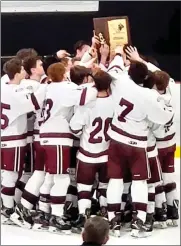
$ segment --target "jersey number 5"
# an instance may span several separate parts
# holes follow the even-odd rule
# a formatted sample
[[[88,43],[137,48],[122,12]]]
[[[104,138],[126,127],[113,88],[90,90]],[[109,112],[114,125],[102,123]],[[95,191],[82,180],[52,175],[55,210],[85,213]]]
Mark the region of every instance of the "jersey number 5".
[[[90,133],[89,142],[90,143],[94,144],[99,143],[101,143],[103,140],[104,139],[100,136],[95,137],[97,136],[102,129],[103,127],[103,121],[99,116],[97,119],[96,117],[92,124],[92,126],[96,126],[96,128]],[[109,126],[112,120],[111,118],[107,118],[105,121],[104,130],[105,141],[108,141],[109,139],[109,137],[107,133]]]
[[[1,119],[2,121],[3,119],[3,123],[1,120],[1,128],[3,130],[7,127],[9,123],[9,119],[8,119],[7,115],[5,115],[3,111],[6,110],[10,110],[10,105],[2,103],[1,104]]]
[[[118,117],[118,120],[121,122],[126,122],[126,121],[125,117],[133,110],[134,106],[133,104],[123,98],[122,98],[119,104],[122,108],[122,106],[126,106],[126,107]]]

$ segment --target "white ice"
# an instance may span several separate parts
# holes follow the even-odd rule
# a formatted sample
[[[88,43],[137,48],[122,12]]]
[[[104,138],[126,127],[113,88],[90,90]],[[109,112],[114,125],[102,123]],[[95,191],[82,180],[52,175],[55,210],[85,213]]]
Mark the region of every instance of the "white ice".
[[[1,225],[1,245],[81,245],[82,241],[81,236],[73,234],[69,236],[65,236],[52,234],[47,232],[37,232],[22,228],[13,226],[9,226]],[[107,245],[180,245],[180,223],[178,227],[174,228],[170,228],[159,230],[155,230],[151,236],[147,238],[135,239],[130,236],[129,233],[124,234],[121,238],[117,238],[111,237]],[[176,165],[175,179],[177,183],[179,199],[180,197],[180,159],[176,159]]]

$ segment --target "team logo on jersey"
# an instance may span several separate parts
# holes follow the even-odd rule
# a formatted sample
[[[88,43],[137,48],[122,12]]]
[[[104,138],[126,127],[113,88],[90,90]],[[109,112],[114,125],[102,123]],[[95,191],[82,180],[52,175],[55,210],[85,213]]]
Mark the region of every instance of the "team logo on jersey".
[[[137,145],[137,142],[131,141],[129,141],[129,144],[133,145]]]
[[[48,143],[48,140],[43,140],[43,143]]]

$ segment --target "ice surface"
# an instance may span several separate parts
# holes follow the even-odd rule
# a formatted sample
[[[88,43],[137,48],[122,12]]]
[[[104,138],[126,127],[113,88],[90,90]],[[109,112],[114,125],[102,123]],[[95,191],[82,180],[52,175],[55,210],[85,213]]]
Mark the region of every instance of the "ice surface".
[[[1,225],[1,245],[81,245],[82,241],[81,236],[73,234],[69,236],[65,236],[52,234],[47,232],[37,232],[13,226],[9,226]],[[147,238],[135,239],[130,236],[129,233],[125,233],[121,238],[117,238],[111,237],[107,245],[180,245],[180,223],[178,228],[169,228],[161,230],[155,230],[151,236]],[[180,199],[180,159],[176,159],[176,168],[175,179],[177,183],[179,197]]]

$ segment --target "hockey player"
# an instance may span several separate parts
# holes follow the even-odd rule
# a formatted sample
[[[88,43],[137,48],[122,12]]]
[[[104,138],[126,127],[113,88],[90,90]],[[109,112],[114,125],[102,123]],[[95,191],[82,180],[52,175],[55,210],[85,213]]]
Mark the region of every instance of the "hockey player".
[[[157,123],[164,124],[170,120],[173,115],[172,108],[170,107],[166,107],[163,101],[158,102],[159,95],[156,91],[154,92],[136,85],[126,74],[121,76],[117,75],[116,79],[112,84],[112,92],[115,105],[114,115],[112,123],[108,133],[111,139],[109,150],[108,171],[109,177],[110,179],[107,192],[109,219],[113,230],[117,228],[118,234],[120,229],[119,224],[120,213],[115,216],[115,212],[120,212],[120,207],[121,201],[120,190],[122,196],[123,186],[123,179],[125,168],[129,168],[132,175],[132,181],[131,192],[134,209],[132,228],[132,236],[140,236],[140,232],[147,229],[144,226],[146,218],[146,211],[148,199],[147,179],[150,178],[150,174],[146,150],[147,144],[148,126],[147,119]],[[114,190],[114,197],[112,191],[112,190]]]
[[[96,103],[92,108],[85,107],[79,107],[76,111],[73,117],[70,122],[70,126],[73,133],[77,135],[81,134],[80,139],[80,147],[77,156],[78,163],[77,168],[77,176],[78,198],[78,205],[80,214],[78,220],[75,222],[76,226],[83,226],[86,218],[86,210],[91,210],[91,203],[92,193],[91,193],[96,174],[97,172],[99,176],[99,184],[98,188],[100,193],[99,200],[103,217],[106,216],[105,212],[107,209],[106,193],[108,180],[107,177],[107,164],[108,157],[107,152],[109,145],[109,139],[107,135],[107,131],[111,122],[113,115],[113,103],[112,98],[110,95],[110,84],[112,80],[109,74],[99,69],[92,76],[94,80],[95,86],[97,88],[98,92]]]
[[[160,125],[160,127],[157,126],[155,131],[153,132],[156,138],[159,157],[161,163],[163,175],[164,188],[163,186],[156,187],[156,203],[158,202],[159,206],[156,210],[156,219],[160,221],[161,219],[165,220],[165,205],[160,202],[157,199],[163,199],[163,190],[165,190],[166,194],[168,211],[167,212],[168,219],[171,221],[170,225],[177,226],[178,216],[178,201],[176,189],[176,184],[174,181],[174,154],[176,147],[176,141],[175,137],[176,137],[174,117],[165,125]],[[139,55],[136,48],[130,47],[127,50],[127,54],[131,60],[138,61],[143,63],[147,66],[150,71],[154,72],[155,79],[155,83],[153,88],[159,92],[161,98],[165,100],[165,102],[172,105],[175,113],[176,103],[174,99],[176,98],[175,93],[176,90],[174,80],[170,78],[168,74],[164,72],[159,70],[156,66],[148,62],[145,62]],[[168,84],[167,88],[164,87],[166,83]]]
[[[7,62],[6,67],[7,74],[10,80],[9,83],[2,86],[1,101],[1,158],[2,168],[5,170],[3,174],[2,186],[1,195],[2,201],[1,216],[2,214],[4,219],[3,221],[8,223],[10,215],[14,212],[14,203],[15,185],[19,175],[22,173],[24,162],[24,157],[26,144],[27,128],[27,113],[31,112],[39,108],[43,103],[46,88],[44,86],[34,94],[32,92],[31,94],[26,91],[23,93],[18,93],[20,81],[25,78],[26,74],[21,60],[17,58],[13,58]]]
[[[45,152],[46,159],[45,163],[46,171],[51,176],[50,180],[54,182],[52,187],[52,182],[48,182],[48,186],[45,177],[45,181],[40,189],[40,201],[39,205],[40,213],[39,219],[35,217],[36,223],[34,224],[40,224],[46,218],[42,216],[42,211],[50,212],[50,207],[44,198],[43,194],[50,195],[51,209],[51,217],[49,223],[49,230],[53,232],[59,232],[70,233],[71,225],[63,220],[65,197],[66,199],[66,194],[70,181],[68,171],[70,164],[70,152],[73,142],[73,135],[69,128],[69,122],[72,116],[74,105],[83,105],[88,101],[95,100],[97,92],[94,88],[90,90],[86,89],[82,90],[78,89],[77,85],[71,82],[65,81],[65,68],[62,63],[51,64],[47,71],[49,79],[53,82],[48,85],[45,103],[45,118],[43,123],[40,128],[40,140]]]
[[[33,175],[31,176],[26,185],[21,198],[21,206],[16,206],[16,213],[21,215],[21,220],[13,221],[21,226],[27,221],[25,220],[31,220],[31,215],[30,210],[36,207],[39,198],[39,194],[40,188],[44,181],[45,174],[44,169],[44,151],[40,144],[39,137],[39,127],[43,121],[42,114],[42,109],[38,109],[35,113],[31,113],[31,117],[28,120],[28,129],[34,132],[34,144],[33,141],[33,137],[29,137],[30,141],[31,149],[34,151],[30,154],[33,156],[32,162],[35,161],[31,166]],[[29,79],[22,80],[20,86],[21,84],[22,89],[26,89],[32,92],[36,91],[40,85],[41,78],[44,74],[43,64],[41,58],[37,56],[35,57],[29,57],[24,60],[23,64],[26,71],[29,77]],[[25,175],[27,171],[25,168]],[[21,181],[22,177],[19,182]],[[17,202],[17,196],[16,200]],[[17,195],[17,191],[16,194]]]

